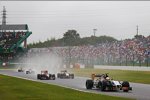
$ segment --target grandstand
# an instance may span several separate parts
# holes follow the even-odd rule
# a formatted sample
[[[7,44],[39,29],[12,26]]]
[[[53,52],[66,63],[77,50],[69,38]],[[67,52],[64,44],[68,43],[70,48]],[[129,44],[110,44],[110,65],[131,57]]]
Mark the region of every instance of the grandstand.
[[[27,56],[28,57],[30,58],[31,57],[34,55],[36,55],[36,57],[40,57],[41,55],[39,54],[43,54],[52,53],[62,58],[64,64],[70,63],[73,65],[78,64],[87,65],[85,66],[100,65],[104,65],[127,66],[150,66],[150,36],[145,37],[141,35],[136,35],[135,37],[131,39],[127,39],[119,41],[109,42],[104,43],[100,43],[96,45],[89,45],[71,46],[54,47],[38,48],[32,48],[28,51]]]
[[[6,10],[4,6],[3,9],[2,24],[0,26],[0,62],[1,64],[5,63],[5,64],[9,62],[9,61],[13,61],[17,55],[21,53],[19,52],[24,52],[27,48],[27,38],[33,33],[31,32],[30,32],[27,24],[10,24],[12,25],[6,24]],[[24,44],[22,47],[23,42]]]

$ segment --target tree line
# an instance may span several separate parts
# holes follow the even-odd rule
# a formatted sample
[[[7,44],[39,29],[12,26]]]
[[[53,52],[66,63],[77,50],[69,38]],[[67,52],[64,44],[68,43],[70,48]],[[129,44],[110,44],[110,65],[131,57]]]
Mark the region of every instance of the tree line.
[[[47,41],[42,42],[40,41],[35,43],[31,43],[27,46],[30,48],[41,48],[50,47],[65,46],[75,46],[90,45],[96,45],[100,43],[107,43],[105,42],[109,43],[115,41],[116,41],[118,40],[114,38],[109,36],[98,36],[100,37],[95,36],[85,37],[81,38],[79,33],[75,30],[68,30],[68,31],[64,33],[62,38],[58,39],[53,38],[49,39],[45,40]]]

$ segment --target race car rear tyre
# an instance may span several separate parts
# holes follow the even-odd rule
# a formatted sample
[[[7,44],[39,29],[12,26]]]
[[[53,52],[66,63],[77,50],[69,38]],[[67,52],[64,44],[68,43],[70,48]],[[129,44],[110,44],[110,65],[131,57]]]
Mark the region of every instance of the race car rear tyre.
[[[105,91],[107,84],[105,81],[102,81],[101,84],[101,89],[100,87],[101,91]]]
[[[102,85],[102,83],[103,82],[99,81],[96,87],[100,89]]]
[[[93,85],[93,80],[86,80],[86,89],[92,89]]]
[[[60,74],[60,78],[63,79],[65,78],[64,74]]]

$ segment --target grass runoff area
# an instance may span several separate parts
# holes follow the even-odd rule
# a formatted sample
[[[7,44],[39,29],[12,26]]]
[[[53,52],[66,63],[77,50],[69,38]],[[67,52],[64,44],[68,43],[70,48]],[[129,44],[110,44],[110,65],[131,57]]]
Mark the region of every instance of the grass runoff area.
[[[118,97],[108,96],[99,94],[89,93],[82,92],[66,88],[64,88],[59,86],[48,84],[37,82],[21,79],[13,77],[2,75],[0,75],[0,100],[134,100],[132,99]]]
[[[97,74],[110,73],[108,74],[109,76],[110,77],[114,79],[114,80],[125,81],[133,82],[138,83],[150,84],[150,71],[137,71],[121,70],[116,70],[100,69],[91,69],[85,68],[87,69],[74,69],[70,70],[74,73],[76,74],[74,75],[80,76],[91,77],[91,74]]]

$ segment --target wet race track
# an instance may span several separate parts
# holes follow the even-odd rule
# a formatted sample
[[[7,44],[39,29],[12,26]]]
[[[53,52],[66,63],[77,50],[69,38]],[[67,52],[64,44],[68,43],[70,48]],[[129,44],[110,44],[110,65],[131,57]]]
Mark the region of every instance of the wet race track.
[[[37,77],[35,73],[35,75],[31,74],[26,74],[23,72],[18,72],[15,70],[0,70],[0,74],[1,74],[17,77],[26,79],[40,82],[51,84],[53,84],[65,87],[70,88],[77,90],[89,92],[101,94],[116,96],[125,97],[132,98],[136,98],[138,100],[150,100],[150,85],[142,84],[134,83],[130,83],[130,84],[133,89],[133,90],[128,92],[128,93],[120,91],[118,92],[102,92],[99,90],[87,90],[85,87],[85,83],[88,78],[84,77],[75,77],[75,79],[57,79],[56,77],[56,80],[37,80]]]

